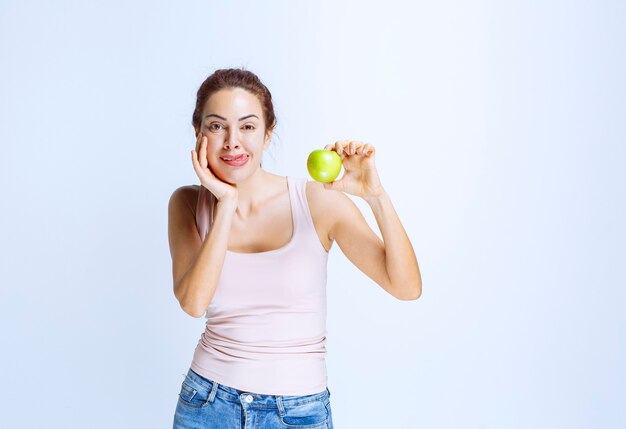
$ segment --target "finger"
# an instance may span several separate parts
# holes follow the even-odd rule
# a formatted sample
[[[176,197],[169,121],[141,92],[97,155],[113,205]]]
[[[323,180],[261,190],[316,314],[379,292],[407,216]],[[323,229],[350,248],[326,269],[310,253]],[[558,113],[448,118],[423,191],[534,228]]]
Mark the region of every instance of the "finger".
[[[365,149],[368,144],[359,141],[355,141],[356,150],[356,154],[361,155],[365,155]]]
[[[343,148],[342,141],[337,141],[335,144],[335,151],[340,155],[344,154],[343,153]]]
[[[351,141],[348,144],[348,152],[350,155],[354,155],[356,150],[356,147],[355,142]]]
[[[327,144],[324,148],[324,150],[332,150],[334,146],[331,144]]]
[[[202,139],[203,136],[201,132],[197,134],[196,139],[196,152],[198,152],[199,151]]]
[[[208,161],[207,158],[207,145],[206,138],[203,136],[201,140],[200,150],[199,157],[199,162],[202,167],[206,169]]]
[[[362,146],[361,153],[364,156],[368,156],[368,153],[370,149],[371,145],[369,144],[365,144]]]
[[[347,155],[348,141],[346,140],[340,140],[337,142],[335,142],[335,149],[339,155],[343,154]]]
[[[343,161],[349,155],[348,151],[348,147],[349,141],[345,140],[341,140],[343,141],[337,141],[335,144],[335,150],[340,156]]]
[[[196,137],[196,143],[195,148],[196,152],[199,152],[201,143],[202,135],[202,133],[198,133]]]
[[[199,166],[197,158],[197,152],[194,150],[191,151],[192,159],[192,163],[193,167],[197,175],[199,172],[201,167]]]
[[[355,154],[362,154],[363,152],[363,147],[367,144],[361,141],[355,141],[357,140],[351,142],[354,143],[355,147]]]

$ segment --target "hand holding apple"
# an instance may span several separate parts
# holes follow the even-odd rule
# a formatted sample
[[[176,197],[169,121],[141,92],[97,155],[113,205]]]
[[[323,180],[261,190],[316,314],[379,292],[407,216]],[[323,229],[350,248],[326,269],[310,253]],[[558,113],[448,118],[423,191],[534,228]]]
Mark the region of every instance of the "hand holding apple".
[[[380,181],[374,161],[375,147],[371,145],[358,141],[342,140],[344,141],[338,141],[333,145],[326,145],[324,149],[336,152],[341,158],[344,169],[343,177],[338,181],[324,184],[325,188],[331,190],[339,190],[366,199],[375,198],[381,195],[385,192]]]

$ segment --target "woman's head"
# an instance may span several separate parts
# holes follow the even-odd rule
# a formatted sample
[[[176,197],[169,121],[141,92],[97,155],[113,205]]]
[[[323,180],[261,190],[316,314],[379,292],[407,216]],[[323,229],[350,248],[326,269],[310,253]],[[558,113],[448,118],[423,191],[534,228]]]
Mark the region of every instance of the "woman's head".
[[[216,71],[203,82],[198,91],[196,105],[192,118],[196,136],[201,132],[207,139],[207,156],[210,167],[220,179],[230,183],[236,183],[244,180],[257,170],[260,165],[263,151],[268,146],[277,121],[274,113],[271,94],[267,88],[254,73],[241,69],[222,69]],[[249,158],[244,165],[240,166],[228,161],[228,157],[244,154]],[[199,154],[199,145],[196,150]]]
[[[265,130],[265,134],[271,134],[275,127],[277,121],[274,112],[271,93],[268,89],[260,80],[256,74],[242,68],[218,69],[204,81],[197,92],[197,97],[195,109],[192,118],[192,124],[197,135],[199,131],[203,120],[202,114],[208,99],[216,92],[223,89],[236,88],[244,89],[258,98],[262,108]]]

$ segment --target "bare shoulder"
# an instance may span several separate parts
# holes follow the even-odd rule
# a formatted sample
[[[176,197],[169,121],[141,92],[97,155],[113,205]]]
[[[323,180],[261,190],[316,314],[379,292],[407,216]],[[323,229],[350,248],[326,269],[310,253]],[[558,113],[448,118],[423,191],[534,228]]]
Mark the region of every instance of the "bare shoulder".
[[[195,210],[199,192],[200,186],[198,185],[184,185],[174,190],[170,198],[169,204],[177,206],[185,206],[195,214]]]
[[[312,181],[307,181],[307,198],[312,217],[316,228],[320,236],[327,237],[329,244],[333,242],[333,228],[342,217],[352,212],[356,207],[350,198],[343,192],[325,189],[323,183]]]
[[[310,206],[315,205],[316,207],[320,205],[325,205],[331,202],[333,198],[333,192],[329,191],[325,189],[322,183],[315,181],[308,181],[306,190],[307,194],[307,198]],[[312,211],[313,208],[314,207],[310,207]]]

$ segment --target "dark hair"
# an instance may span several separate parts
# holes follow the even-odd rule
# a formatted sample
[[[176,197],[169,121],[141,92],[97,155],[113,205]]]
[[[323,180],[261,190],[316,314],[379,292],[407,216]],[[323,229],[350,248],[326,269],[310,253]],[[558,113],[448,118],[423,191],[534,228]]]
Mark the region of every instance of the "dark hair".
[[[192,118],[192,124],[197,133],[200,129],[202,120],[201,115],[205,104],[212,94],[224,88],[241,88],[247,90],[258,98],[262,106],[266,129],[266,134],[274,129],[277,123],[274,112],[271,93],[268,89],[260,80],[256,74],[243,68],[231,68],[227,69],[220,69],[211,74],[201,85],[197,92],[197,99],[195,108]]]

